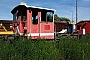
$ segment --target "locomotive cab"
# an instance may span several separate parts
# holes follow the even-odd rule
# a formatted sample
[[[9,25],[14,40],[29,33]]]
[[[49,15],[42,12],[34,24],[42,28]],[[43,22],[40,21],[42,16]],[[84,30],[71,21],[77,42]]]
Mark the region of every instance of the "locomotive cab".
[[[54,11],[56,10],[51,9],[38,7],[32,6],[27,6],[26,3],[21,3],[20,5],[15,7],[11,12],[13,15],[13,19],[14,31],[16,35],[23,35],[28,37],[29,39],[31,36],[32,39],[43,38],[50,39],[54,39]]]
[[[18,10],[22,8],[20,8],[15,12],[13,14],[13,20],[15,23],[18,19],[22,21],[26,20],[27,16],[27,10]]]

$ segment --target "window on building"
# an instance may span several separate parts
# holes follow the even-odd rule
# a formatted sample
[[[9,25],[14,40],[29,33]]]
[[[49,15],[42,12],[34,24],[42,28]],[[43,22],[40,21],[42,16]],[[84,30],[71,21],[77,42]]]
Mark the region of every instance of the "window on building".
[[[32,23],[34,24],[38,24],[38,12],[36,11],[32,11]]]

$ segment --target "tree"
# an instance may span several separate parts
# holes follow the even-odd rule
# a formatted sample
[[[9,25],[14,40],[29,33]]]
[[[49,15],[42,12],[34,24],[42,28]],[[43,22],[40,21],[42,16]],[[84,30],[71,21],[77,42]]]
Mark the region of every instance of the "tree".
[[[61,17],[59,17],[56,13],[54,16],[54,20],[66,21],[70,21],[70,19],[69,18]]]
[[[70,21],[70,19],[69,18],[61,17],[60,16],[60,20],[63,21]]]
[[[59,18],[57,14],[54,15],[54,20],[59,20]]]

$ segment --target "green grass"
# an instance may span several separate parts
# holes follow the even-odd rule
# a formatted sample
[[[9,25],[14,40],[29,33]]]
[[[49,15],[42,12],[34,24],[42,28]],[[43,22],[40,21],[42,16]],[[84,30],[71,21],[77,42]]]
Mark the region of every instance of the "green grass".
[[[15,39],[17,40],[12,40],[12,41],[11,43],[8,39],[8,41],[2,41],[4,40],[0,39],[0,60],[90,60],[90,37],[87,37],[79,40],[77,39],[71,39],[67,37],[68,38],[64,38],[62,37],[59,42],[47,41],[43,39],[44,40],[37,39],[39,40],[30,40],[24,39],[20,37],[21,38]]]
[[[0,48],[0,52],[1,56],[0,54],[0,60],[57,60],[58,56],[58,55],[57,51],[58,53],[57,49],[53,43],[45,41],[44,39],[44,41],[38,40],[39,41],[28,40],[20,38],[18,40],[14,41],[12,41],[14,42],[10,44],[10,41],[4,41],[0,40],[1,45]]]
[[[61,42],[60,40],[57,46],[59,50],[60,56],[62,58],[65,60],[89,60],[90,58],[89,59],[90,53],[89,55],[90,51],[89,52],[90,48],[90,43],[89,45],[90,41],[89,42],[90,38],[89,36],[88,38],[79,40],[75,39],[66,38],[62,38]]]

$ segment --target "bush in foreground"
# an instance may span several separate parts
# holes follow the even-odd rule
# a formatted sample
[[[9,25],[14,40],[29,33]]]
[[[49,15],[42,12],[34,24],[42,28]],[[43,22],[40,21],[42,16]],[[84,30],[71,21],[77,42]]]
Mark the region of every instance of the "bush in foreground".
[[[90,37],[86,38],[83,38],[79,40],[77,39],[63,38],[61,39],[57,45],[57,47],[59,50],[60,56],[62,60],[89,60],[90,59],[89,55],[90,57]]]
[[[77,39],[71,39],[67,37],[68,38],[64,38],[62,37],[59,42],[42,40],[37,39],[39,40],[30,40],[24,39],[20,37],[19,39],[10,41],[9,40],[7,41],[3,41],[1,38],[0,43],[0,60],[88,60],[90,59],[89,55],[90,57],[90,37],[84,38],[79,40]]]
[[[0,40],[1,45],[0,48],[0,60],[58,60],[59,54],[58,56],[59,52],[55,46],[54,43],[45,41],[44,39],[44,41],[38,40],[39,41],[28,40],[20,38],[21,39],[19,39],[15,41],[12,41],[14,42],[10,44],[10,41],[4,41]]]

